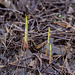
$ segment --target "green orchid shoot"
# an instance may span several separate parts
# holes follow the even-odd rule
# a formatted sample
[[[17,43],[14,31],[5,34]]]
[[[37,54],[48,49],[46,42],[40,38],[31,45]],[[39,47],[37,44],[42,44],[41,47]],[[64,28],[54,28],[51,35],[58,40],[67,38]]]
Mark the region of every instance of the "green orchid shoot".
[[[49,65],[51,63],[52,59],[52,47],[50,43],[51,34],[50,31],[50,27],[48,27],[48,38],[47,42],[48,40],[47,45],[46,55],[48,55],[48,53],[50,54],[49,57]],[[49,53],[49,52],[50,52],[51,53]]]
[[[49,39],[51,35],[50,32],[50,27],[48,27],[48,38],[47,42],[48,40],[47,45],[46,55],[48,55],[49,49]]]
[[[27,51],[28,47],[28,24],[27,15],[25,14],[26,21],[25,26],[25,33],[24,42],[24,46]]]

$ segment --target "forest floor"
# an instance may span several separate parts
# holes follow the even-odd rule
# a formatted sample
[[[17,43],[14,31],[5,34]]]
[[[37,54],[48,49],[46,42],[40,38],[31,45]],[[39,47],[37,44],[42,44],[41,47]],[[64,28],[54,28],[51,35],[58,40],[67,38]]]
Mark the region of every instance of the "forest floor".
[[[10,0],[0,0],[0,75],[75,75],[75,0]],[[48,31],[48,27],[50,27],[50,35],[51,33],[50,41],[52,49],[52,58],[51,63],[49,63],[50,59],[49,60],[50,53],[49,51],[47,56],[46,53],[47,47]],[[25,17],[25,13],[27,14],[28,22],[28,50],[25,49],[24,45],[25,27],[26,22]]]

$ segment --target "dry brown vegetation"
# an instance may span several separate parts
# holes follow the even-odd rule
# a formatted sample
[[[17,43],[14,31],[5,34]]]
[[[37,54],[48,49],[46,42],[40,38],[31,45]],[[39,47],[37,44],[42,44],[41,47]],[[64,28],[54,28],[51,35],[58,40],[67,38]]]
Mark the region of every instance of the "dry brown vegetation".
[[[75,75],[75,0],[0,0],[0,75]],[[52,58],[50,64],[49,63],[49,57],[50,51],[46,56],[47,45],[48,31],[48,27],[50,27],[50,30],[51,36],[49,41],[52,46]],[[27,50],[24,48],[27,47],[25,43],[25,47],[24,46],[24,39],[23,39],[25,35],[25,28],[26,22],[25,17],[25,13],[27,14],[28,22],[28,46]]]

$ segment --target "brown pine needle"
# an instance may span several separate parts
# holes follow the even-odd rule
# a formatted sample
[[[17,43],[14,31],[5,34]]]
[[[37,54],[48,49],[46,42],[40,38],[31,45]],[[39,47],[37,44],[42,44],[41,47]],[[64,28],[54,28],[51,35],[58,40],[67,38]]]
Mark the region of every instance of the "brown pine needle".
[[[5,26],[7,32],[9,32],[9,29]]]
[[[41,48],[46,44],[47,44],[47,41],[46,41],[42,43],[36,47],[36,49],[40,49]]]

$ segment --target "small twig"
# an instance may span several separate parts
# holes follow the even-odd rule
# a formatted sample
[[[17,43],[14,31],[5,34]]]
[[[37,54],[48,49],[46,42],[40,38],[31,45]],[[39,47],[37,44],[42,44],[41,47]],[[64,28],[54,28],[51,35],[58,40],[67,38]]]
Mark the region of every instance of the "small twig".
[[[32,56],[36,56],[40,62],[40,67],[42,67],[42,60],[41,59],[37,54],[33,53]]]
[[[10,64],[14,64],[20,61],[24,61],[31,58],[33,56],[29,56],[29,57],[23,59],[17,60],[13,62],[9,63]]]
[[[46,44],[47,44],[47,41],[44,41],[44,42],[37,46],[36,49],[40,49],[41,48]]]
[[[32,70],[37,70],[26,66],[25,66],[14,64],[9,63],[8,65],[13,66],[19,67],[22,68],[26,68]]]
[[[17,10],[15,10],[4,8],[0,8],[0,10],[4,10],[9,11],[16,12],[20,14],[24,14],[23,13]]]
[[[0,69],[6,67],[6,65],[0,65]]]

